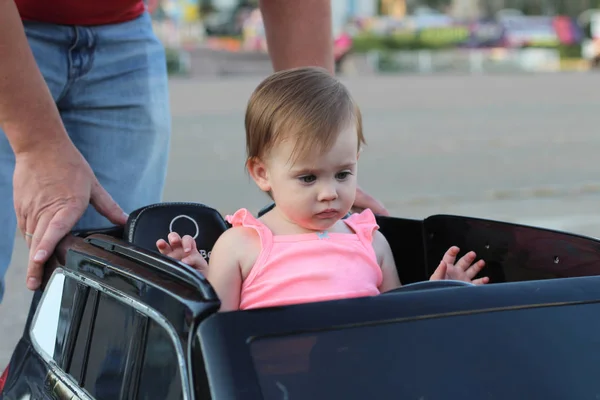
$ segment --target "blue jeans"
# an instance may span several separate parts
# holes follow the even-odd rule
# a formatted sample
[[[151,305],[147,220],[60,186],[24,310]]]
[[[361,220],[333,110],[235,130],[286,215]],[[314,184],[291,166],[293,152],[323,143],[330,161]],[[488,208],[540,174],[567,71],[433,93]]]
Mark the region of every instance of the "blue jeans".
[[[71,139],[89,163],[100,183],[127,213],[145,205],[161,201],[167,168],[171,126],[165,53],[162,45],[153,33],[150,16],[146,13],[135,20],[118,24],[92,27],[66,26],[26,22],[25,29],[35,58],[61,114],[62,119]],[[12,193],[12,180],[15,162],[14,154],[3,131],[0,140],[0,303],[4,293],[4,277],[11,260],[16,230],[16,218]],[[113,225],[90,206],[74,229],[104,228]]]

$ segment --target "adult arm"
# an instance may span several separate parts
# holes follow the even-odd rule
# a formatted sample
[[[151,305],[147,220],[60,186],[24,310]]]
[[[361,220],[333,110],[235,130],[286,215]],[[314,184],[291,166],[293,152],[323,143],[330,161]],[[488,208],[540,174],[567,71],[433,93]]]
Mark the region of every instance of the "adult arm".
[[[13,0],[0,0],[0,127],[3,128],[13,150],[17,154],[39,151],[49,146],[58,147],[70,142],[56,107],[34,59],[26,38],[21,20]]]
[[[280,70],[309,65],[322,67],[334,73],[331,0],[260,0],[259,5],[261,10],[269,52],[274,70]]]
[[[0,0],[0,127],[4,132],[15,155],[16,162],[13,179],[13,194],[19,230],[22,234],[31,233],[32,237],[27,237],[30,253],[27,274],[27,287],[33,290],[39,287],[43,274],[43,266],[59,242],[73,227],[90,203],[101,213],[114,223],[126,223],[126,215],[99,184],[88,164],[72,143],[62,123],[59,113],[30,49],[14,0]]]

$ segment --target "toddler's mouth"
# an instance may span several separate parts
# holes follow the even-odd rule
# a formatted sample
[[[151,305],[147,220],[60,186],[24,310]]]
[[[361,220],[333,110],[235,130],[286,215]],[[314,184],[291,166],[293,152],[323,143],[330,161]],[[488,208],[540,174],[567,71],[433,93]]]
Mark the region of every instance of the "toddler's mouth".
[[[330,208],[316,214],[318,218],[321,218],[326,219],[335,217],[339,213],[338,210]]]

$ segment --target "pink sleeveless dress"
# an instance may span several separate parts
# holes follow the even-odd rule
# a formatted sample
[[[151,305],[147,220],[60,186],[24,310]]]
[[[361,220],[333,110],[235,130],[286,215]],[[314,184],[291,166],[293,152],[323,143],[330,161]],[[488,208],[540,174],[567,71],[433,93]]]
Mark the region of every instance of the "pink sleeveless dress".
[[[269,228],[256,218],[246,209],[240,209],[231,216],[226,217],[233,227],[242,226],[255,229],[259,234],[262,248],[252,269],[242,284],[240,303],[240,310],[321,301],[378,295],[382,279],[382,272],[372,245],[373,233],[378,227],[373,213],[368,209],[358,214],[353,214],[343,221],[356,233],[337,233],[325,232],[289,235],[273,235]]]

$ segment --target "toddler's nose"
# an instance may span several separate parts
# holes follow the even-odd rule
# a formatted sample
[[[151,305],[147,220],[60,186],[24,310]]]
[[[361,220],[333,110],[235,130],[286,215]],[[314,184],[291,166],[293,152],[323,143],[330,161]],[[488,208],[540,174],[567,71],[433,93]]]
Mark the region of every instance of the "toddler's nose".
[[[332,201],[337,199],[338,198],[337,191],[334,187],[325,187],[320,191],[319,196],[319,201]]]

